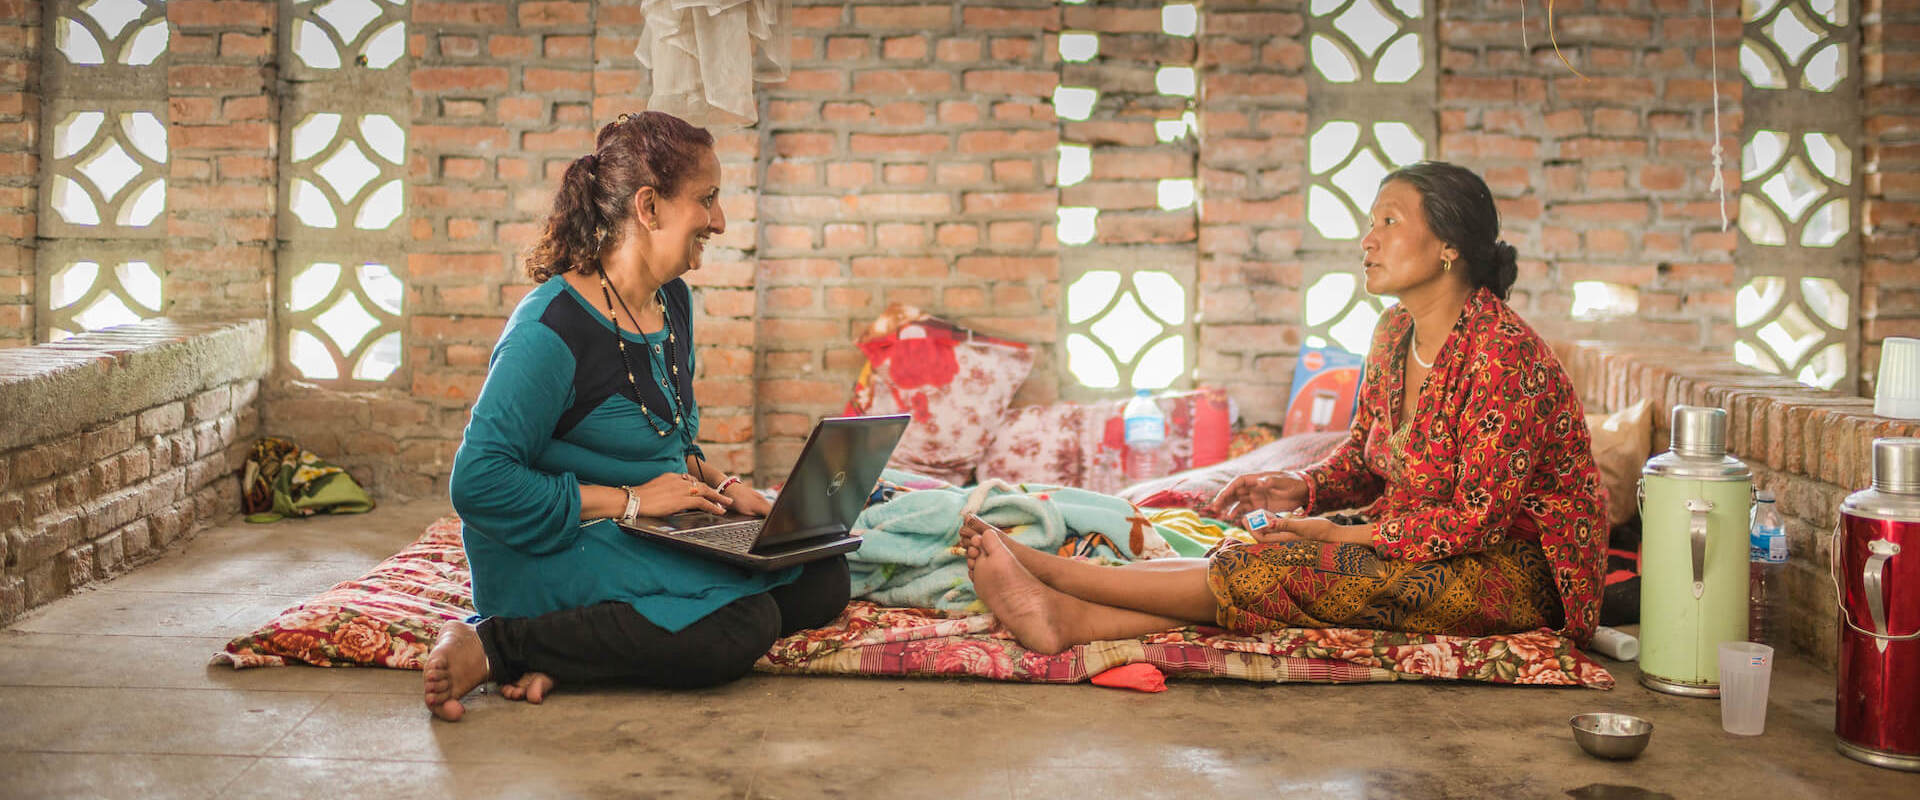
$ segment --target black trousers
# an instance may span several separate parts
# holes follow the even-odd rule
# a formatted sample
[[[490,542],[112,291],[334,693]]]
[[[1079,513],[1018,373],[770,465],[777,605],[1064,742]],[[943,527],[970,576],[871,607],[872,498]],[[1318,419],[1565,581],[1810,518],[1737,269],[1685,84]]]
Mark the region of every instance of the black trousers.
[[[527,618],[489,617],[477,627],[495,681],[511,682],[527,672],[544,672],[560,684],[611,682],[666,688],[694,688],[723,684],[744,676],[777,638],[833,622],[850,600],[850,574],[843,556],[808,563],[794,583],[738,599],[675,633],[653,624],[626,602],[614,601]]]

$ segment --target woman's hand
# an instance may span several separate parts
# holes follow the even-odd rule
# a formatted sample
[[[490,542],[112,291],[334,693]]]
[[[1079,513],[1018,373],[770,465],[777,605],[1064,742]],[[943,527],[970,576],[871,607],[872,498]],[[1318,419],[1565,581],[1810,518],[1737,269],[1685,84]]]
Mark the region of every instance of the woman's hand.
[[[1372,540],[1373,525],[1340,525],[1322,517],[1301,518],[1297,517],[1282,517],[1275,520],[1269,528],[1251,534],[1257,543],[1268,544],[1310,540],[1334,543],[1370,544]]]
[[[686,473],[665,473],[646,483],[632,488],[639,500],[638,513],[643,516],[662,517],[686,511],[701,511],[721,515],[736,504],[734,499],[721,494],[703,482]]]
[[[1290,472],[1265,472],[1244,474],[1237,477],[1224,488],[1203,511],[1208,517],[1236,522],[1239,516],[1255,509],[1261,509],[1276,513],[1294,512],[1303,508],[1308,498],[1308,489],[1304,480]]]
[[[771,504],[765,497],[742,481],[735,481],[724,494],[734,502],[732,510],[737,513],[763,517],[771,512]]]

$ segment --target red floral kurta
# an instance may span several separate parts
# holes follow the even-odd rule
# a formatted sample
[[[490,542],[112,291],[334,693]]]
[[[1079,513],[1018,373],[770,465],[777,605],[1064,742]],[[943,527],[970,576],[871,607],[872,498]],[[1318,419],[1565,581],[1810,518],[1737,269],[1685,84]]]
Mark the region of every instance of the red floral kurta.
[[[1351,436],[1324,460],[1302,472],[1309,488],[1308,513],[1320,513],[1370,504],[1368,515],[1377,525],[1373,546],[1385,558],[1424,562],[1484,550],[1506,539],[1536,542],[1551,563],[1565,616],[1564,634],[1584,644],[1597,624],[1607,530],[1604,497],[1579,399],[1551,348],[1508,306],[1484,288],[1471,294],[1422,388],[1402,448],[1390,446],[1402,407],[1405,356],[1413,315],[1397,305],[1386,312],[1374,331]]]

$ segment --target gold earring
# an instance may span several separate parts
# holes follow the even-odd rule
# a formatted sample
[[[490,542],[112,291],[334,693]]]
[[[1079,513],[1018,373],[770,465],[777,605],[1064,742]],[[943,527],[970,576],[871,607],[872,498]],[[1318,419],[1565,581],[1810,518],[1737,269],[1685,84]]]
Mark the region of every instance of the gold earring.
[[[1451,259],[1443,259],[1443,272],[1450,272],[1451,267],[1453,263]]]

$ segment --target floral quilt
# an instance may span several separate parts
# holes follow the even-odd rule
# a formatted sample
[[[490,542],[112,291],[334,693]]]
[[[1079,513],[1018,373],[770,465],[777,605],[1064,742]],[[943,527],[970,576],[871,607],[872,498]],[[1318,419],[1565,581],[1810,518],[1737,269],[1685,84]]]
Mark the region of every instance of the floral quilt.
[[[989,614],[886,607],[855,600],[833,625],[779,639],[755,667],[768,673],[959,676],[1023,682],[1075,683],[1121,664],[1151,662],[1170,675],[1275,682],[1347,683],[1429,679],[1473,680],[1495,683],[1612,688],[1613,676],[1564,639],[1546,630],[1513,635],[1472,638],[1343,629],[1292,629],[1254,637],[1233,635],[1217,628],[1195,626],[1134,639],[1096,642],[1053,655],[1036,654],[1018,645]],[[446,517],[431,524],[419,539],[360,578],[343,582],[288,610],[256,630],[233,639],[213,660],[239,668],[278,666],[294,661],[321,666],[375,666],[417,670],[442,624],[472,615],[471,585],[457,517]]]

